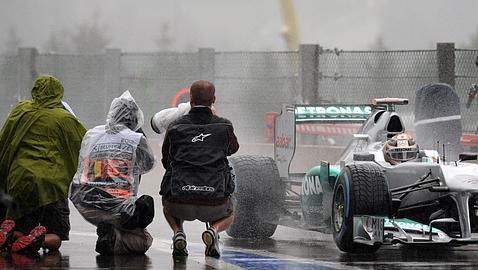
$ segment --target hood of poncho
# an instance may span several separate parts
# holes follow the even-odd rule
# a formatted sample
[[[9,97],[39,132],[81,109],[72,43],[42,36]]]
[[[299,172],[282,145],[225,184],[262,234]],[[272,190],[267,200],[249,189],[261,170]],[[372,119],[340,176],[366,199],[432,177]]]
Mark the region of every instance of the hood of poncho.
[[[106,121],[106,129],[113,132],[117,132],[121,130],[126,127],[136,132],[144,123],[144,116],[142,111],[128,90],[127,89],[120,97],[114,98],[110,106]]]

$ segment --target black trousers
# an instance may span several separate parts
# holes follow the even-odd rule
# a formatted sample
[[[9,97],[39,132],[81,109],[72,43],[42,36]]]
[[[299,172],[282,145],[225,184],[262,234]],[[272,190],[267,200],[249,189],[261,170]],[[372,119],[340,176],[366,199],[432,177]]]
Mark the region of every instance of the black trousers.
[[[130,215],[124,212],[121,215],[121,219],[120,221],[122,226],[126,229],[142,228],[146,228],[153,220],[155,212],[154,211],[154,201],[152,197],[148,195],[143,195],[135,201],[135,209],[132,215]]]

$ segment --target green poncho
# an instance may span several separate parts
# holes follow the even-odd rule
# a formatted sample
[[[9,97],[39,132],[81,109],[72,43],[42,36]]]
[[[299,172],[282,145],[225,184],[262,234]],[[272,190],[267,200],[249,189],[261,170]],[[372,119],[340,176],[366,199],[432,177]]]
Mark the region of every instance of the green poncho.
[[[0,187],[16,201],[17,209],[7,209],[7,217],[17,219],[42,206],[68,197],[69,184],[76,171],[82,138],[86,131],[82,124],[71,114],[62,107],[61,101],[64,91],[63,87],[57,79],[50,76],[45,75],[38,77],[32,90],[32,100],[20,102],[9,115],[0,133]]]

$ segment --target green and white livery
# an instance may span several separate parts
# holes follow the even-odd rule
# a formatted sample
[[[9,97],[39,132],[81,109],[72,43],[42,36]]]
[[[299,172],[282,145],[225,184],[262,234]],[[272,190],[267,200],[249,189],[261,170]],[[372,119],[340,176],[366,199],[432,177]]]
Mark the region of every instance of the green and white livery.
[[[385,161],[382,149],[386,141],[395,135],[406,131],[400,116],[395,110],[395,106],[409,104],[407,99],[388,98],[374,100],[373,104],[284,105],[275,123],[274,158],[251,156],[234,156],[230,160],[236,175],[236,220],[227,232],[233,237],[271,237],[278,225],[289,226],[332,234],[337,247],[344,252],[355,253],[373,253],[382,245],[402,244],[411,245],[459,245],[478,243],[478,239],[472,238],[472,233],[478,231],[478,155],[462,153],[460,160],[446,161],[445,154],[438,155],[436,149],[419,152],[419,159],[394,165]],[[336,164],[318,160],[315,165],[305,173],[290,173],[290,167],[296,151],[296,124],[362,123]]]

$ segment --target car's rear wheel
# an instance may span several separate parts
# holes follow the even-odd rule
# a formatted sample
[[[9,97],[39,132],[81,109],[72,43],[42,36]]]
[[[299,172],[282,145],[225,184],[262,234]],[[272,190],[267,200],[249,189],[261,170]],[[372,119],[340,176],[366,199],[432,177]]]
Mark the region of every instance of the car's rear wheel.
[[[343,169],[336,182],[334,189],[334,193],[332,207],[332,225],[334,240],[340,250],[349,253],[374,253],[380,246],[380,244],[372,246],[353,242],[353,219],[354,215],[388,215],[390,211],[391,200],[387,182],[384,174],[379,166],[371,162],[365,163],[356,163],[348,165]]]
[[[235,211],[234,222],[226,231],[229,236],[236,238],[266,238],[272,236],[276,230],[285,196],[285,187],[283,183],[280,179],[278,170],[275,162],[272,158],[263,156],[240,155],[231,157],[229,161],[234,171],[236,184],[236,189],[233,195],[233,199],[235,203]]]

